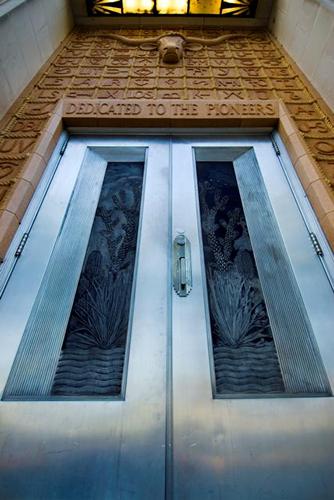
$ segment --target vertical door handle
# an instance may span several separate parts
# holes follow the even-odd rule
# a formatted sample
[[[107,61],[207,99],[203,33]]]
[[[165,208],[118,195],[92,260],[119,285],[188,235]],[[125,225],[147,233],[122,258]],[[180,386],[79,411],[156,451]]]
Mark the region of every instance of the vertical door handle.
[[[190,241],[181,233],[176,236],[173,243],[173,285],[176,292],[180,297],[185,297],[190,293],[192,286],[191,254],[191,250]]]

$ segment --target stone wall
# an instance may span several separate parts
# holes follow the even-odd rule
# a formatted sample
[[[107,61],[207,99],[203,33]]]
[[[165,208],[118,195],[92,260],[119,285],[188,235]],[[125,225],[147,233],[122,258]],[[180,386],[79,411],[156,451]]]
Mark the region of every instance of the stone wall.
[[[334,245],[334,143],[333,116],[315,92],[306,83],[295,67],[267,32],[241,32],[242,38],[223,42],[217,46],[203,48],[199,51],[186,51],[183,59],[177,64],[160,64],[157,51],[143,50],[139,47],[128,47],[117,41],[102,37],[109,32],[105,29],[80,27],[74,30],[49,63],[44,71],[37,76],[24,95],[4,120],[0,140],[0,244],[2,257],[22,217],[45,166],[54,144],[61,131],[57,119],[57,105],[64,97],[70,99],[119,100],[142,101],[187,100],[200,102],[208,100],[259,101],[278,99],[284,104],[286,123],[281,132],[287,147],[292,144],[296,153],[292,159],[304,187],[330,242]],[[150,37],[168,32],[168,27],[163,30],[149,29],[135,31],[123,28],[117,32],[130,37]],[[222,34],[213,29],[193,29],[185,28],[178,31],[199,37],[214,37]],[[127,120],[122,120],[118,125],[128,127]]]
[[[0,11],[0,89],[0,119],[4,115],[14,101],[24,89],[41,67],[55,51],[74,26],[69,0],[29,0],[15,8],[15,2],[6,2],[6,10],[12,8],[10,12],[2,16]]]
[[[334,0],[280,0],[275,2],[271,18],[270,29],[274,35],[283,46],[320,93],[330,107],[334,110],[334,87],[333,83],[334,73]]]

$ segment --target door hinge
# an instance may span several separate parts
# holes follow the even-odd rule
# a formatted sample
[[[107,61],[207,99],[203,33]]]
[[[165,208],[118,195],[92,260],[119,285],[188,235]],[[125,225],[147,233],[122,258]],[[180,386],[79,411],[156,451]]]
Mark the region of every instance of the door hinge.
[[[273,135],[271,135],[271,137],[272,145],[277,156],[280,156],[281,154],[280,149],[276,141],[275,140]]]
[[[22,253],[26,243],[29,235],[28,233],[24,233],[19,244],[15,253],[15,257],[20,257]]]
[[[65,151],[68,144],[68,140],[69,140],[67,137],[63,144],[60,150],[59,155],[60,156],[62,157]]]
[[[323,256],[323,251],[317,237],[314,232],[309,232],[309,235],[314,248],[317,255],[319,256]]]

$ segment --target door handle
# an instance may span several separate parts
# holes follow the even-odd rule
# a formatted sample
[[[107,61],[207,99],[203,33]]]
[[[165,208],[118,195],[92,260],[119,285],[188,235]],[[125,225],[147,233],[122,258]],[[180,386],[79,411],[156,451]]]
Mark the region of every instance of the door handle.
[[[176,292],[180,297],[185,297],[190,293],[192,286],[191,252],[191,246],[189,241],[184,234],[180,233],[175,238],[173,244],[173,285]]]

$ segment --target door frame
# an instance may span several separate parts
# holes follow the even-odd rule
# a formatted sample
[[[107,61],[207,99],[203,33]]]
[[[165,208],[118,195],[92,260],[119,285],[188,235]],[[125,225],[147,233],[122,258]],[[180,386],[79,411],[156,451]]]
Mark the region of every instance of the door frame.
[[[238,425],[246,408],[251,420],[251,430],[255,431],[257,418],[264,411],[274,419],[278,409],[281,414],[289,413],[292,421],[296,422],[298,408],[302,408],[306,427],[310,425],[309,411],[318,414],[322,408],[325,416],[333,404],[333,398],[318,398],[315,402],[311,398],[297,399],[263,399],[259,407],[255,400],[212,400],[212,391],[208,391],[211,396],[204,402],[208,407],[212,417],[204,423],[199,414],[193,414],[187,431],[182,427],[178,435],[173,437],[173,428],[160,419],[158,435],[163,435],[165,441],[157,451],[156,440],[150,440],[149,445],[153,449],[149,464],[154,468],[144,471],[146,463],[142,463],[137,477],[131,477],[131,467],[135,467],[143,459],[145,436],[139,439],[139,448],[126,441],[120,442],[118,452],[124,445],[125,453],[120,466],[119,483],[106,483],[113,491],[122,491],[122,485],[126,484],[130,490],[137,491],[141,488],[148,492],[145,498],[161,498],[161,485],[157,486],[157,478],[152,471],[165,469],[164,463],[168,464],[168,471],[163,488],[166,495],[175,489],[177,495],[191,498],[196,491],[203,499],[210,490],[209,480],[213,482],[215,491],[224,491],[224,487],[231,488],[232,483],[228,477],[221,474],[211,473],[205,482],[201,482],[202,475],[193,474],[193,483],[189,480],[189,473],[197,472],[208,435],[202,432],[204,428],[218,434],[215,442],[215,457],[222,456],[221,449],[225,449],[228,465],[234,448],[233,441],[235,441],[238,458],[242,457],[242,443],[238,441]],[[87,426],[87,415],[102,414],[99,418],[100,424],[110,421],[113,413],[115,419],[112,430],[109,422],[106,431],[114,438],[124,438],[128,431],[133,438],[140,430],[136,424],[138,413],[127,417],[122,407],[124,401],[112,401],[112,413],[108,401],[72,401],[60,406],[58,402],[47,401],[21,402],[0,402],[4,424],[4,431],[9,437],[8,452],[14,445],[16,450],[20,448],[20,435],[16,436],[20,423],[42,418],[43,422],[38,437],[27,432],[28,444],[34,443],[32,452],[35,453],[36,440],[45,439],[50,435],[60,437],[58,447],[62,447],[68,438],[65,432],[57,430],[57,422],[70,418],[71,414],[81,413],[78,431],[74,432],[74,440],[77,434],[84,440],[84,431],[96,432],[91,426]],[[167,395],[166,406],[171,413],[174,395],[171,383]],[[171,274],[170,270],[165,272],[169,277],[166,281],[169,292],[167,296],[171,302],[175,298],[170,279]],[[108,464],[117,467],[116,450],[108,460]],[[249,442],[249,434],[243,443],[257,450],[254,440]],[[81,454],[73,448],[71,452],[78,460]],[[168,241],[171,241],[171,221],[168,225]],[[180,451],[181,444],[186,444],[186,456]],[[168,366],[166,377],[172,377],[171,370],[172,366]],[[222,438],[222,424],[228,440]],[[52,456],[47,463],[52,465],[53,460]],[[241,425],[243,437],[246,430]],[[283,442],[277,444],[284,450]],[[88,476],[88,480],[92,481],[94,476]],[[178,414],[182,421],[184,415]],[[233,142],[233,137],[229,136],[229,140]],[[211,433],[209,441],[213,442]],[[171,414],[167,418],[171,422]],[[168,348],[172,350],[175,344]],[[202,139],[196,138],[197,143]],[[55,413],[54,418],[50,416]]]
[[[221,126],[226,131],[242,132],[246,127],[252,133],[268,127],[278,131],[287,149],[293,165],[317,215],[323,230],[332,249],[334,249],[334,229],[332,215],[334,211],[334,201],[330,196],[324,184],[319,171],[295,123],[290,117],[288,109],[281,99],[263,100],[196,100],[157,100],[153,102],[143,99],[103,100],[95,99],[65,99],[60,100],[51,113],[46,126],[43,130],[35,153],[31,155],[25,166],[25,170],[33,172],[33,185],[37,184],[41,177],[60,136],[64,130],[73,127],[83,127],[103,131],[103,127],[109,131],[113,128],[125,131],[130,127],[143,127],[148,133],[151,126],[166,130],[190,127],[203,131],[203,127],[209,127],[213,133]],[[4,207],[5,225],[0,240],[0,260],[7,260],[6,253],[29,202],[33,195],[33,189],[29,195],[17,186],[11,191],[16,203],[14,207]],[[307,191],[312,183],[312,189]]]
[[[17,234],[8,252],[9,257],[0,269],[0,299],[19,260],[16,254],[18,246],[22,245],[22,238],[29,234],[35,220],[64,153],[69,140],[85,143],[89,150],[96,153],[104,162],[110,161],[112,157],[105,144],[110,136],[115,137],[117,144],[121,144],[122,138],[129,138],[142,145],[147,139],[152,145],[156,138],[170,137],[182,142],[182,140],[200,144],[205,148],[205,144],[214,141],[230,141],[232,145],[242,137],[247,145],[252,140],[258,141],[264,138],[279,142],[280,154],[277,159],[293,195],[294,199],[308,232],[314,231],[320,243],[323,254],[318,257],[332,289],[334,290],[334,256],[322,231],[315,215],[292,165],[287,152],[277,132],[268,135],[269,129],[250,134],[248,129],[243,131],[243,133],[232,131],[222,133],[220,129],[214,131],[210,130],[210,135],[200,133],[198,129],[180,129],[164,130],[162,135],[160,129],[153,129],[149,135],[146,129],[129,129],[125,132],[118,130],[109,130],[107,134],[103,134],[102,139],[96,138],[97,130],[94,135],[87,135],[87,130],[76,129],[72,135],[64,133],[58,143],[53,156],[23,220],[21,229]],[[133,289],[135,289],[135,284],[137,264],[136,260]],[[118,146],[111,146],[111,151],[117,151]],[[227,152],[228,157],[235,157],[235,154]],[[142,214],[142,206],[139,224],[141,228]],[[145,184],[143,184],[143,198],[145,191]],[[173,231],[170,227],[170,240]],[[291,248],[296,254],[299,250]],[[273,150],[277,144],[273,142]],[[125,389],[123,383],[123,398]],[[172,184],[172,177],[168,180]],[[137,236],[140,237],[140,228]],[[127,146],[120,149],[126,150]],[[229,146],[224,146],[227,151]],[[208,132],[207,128],[202,132]],[[171,198],[169,202],[171,210]]]

